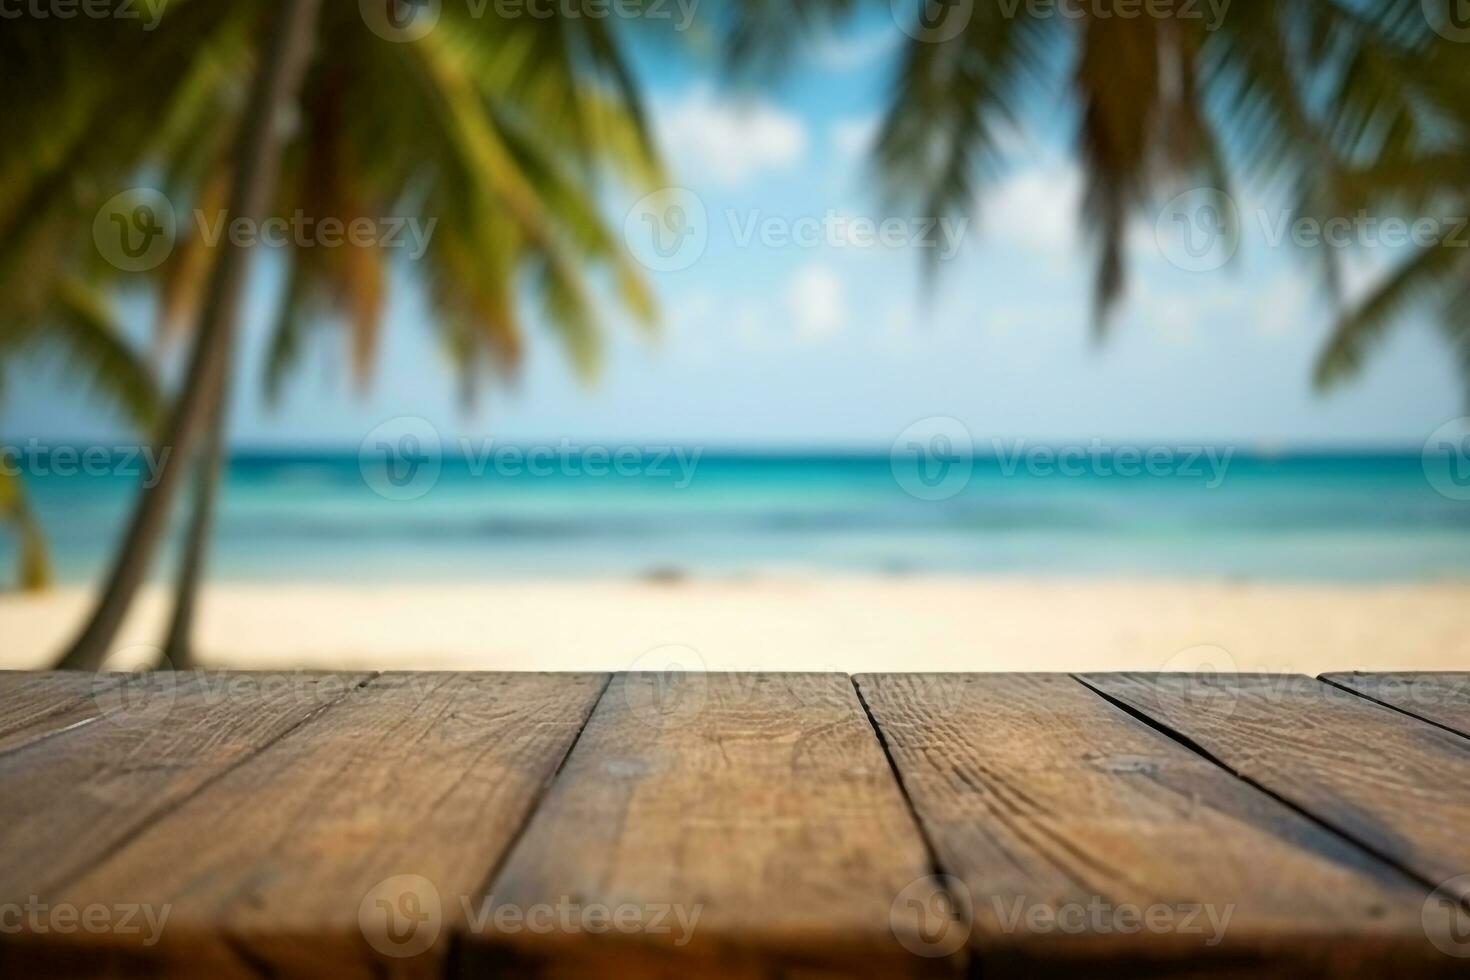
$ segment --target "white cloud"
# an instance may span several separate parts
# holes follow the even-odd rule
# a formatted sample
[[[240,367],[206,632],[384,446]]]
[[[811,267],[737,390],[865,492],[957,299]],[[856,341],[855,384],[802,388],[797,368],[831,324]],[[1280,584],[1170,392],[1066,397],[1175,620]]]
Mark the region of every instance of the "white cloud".
[[[1218,313],[1222,306],[1211,304],[1196,293],[1168,293],[1149,291],[1141,296],[1137,304],[1148,324],[1162,340],[1175,345],[1188,345],[1194,343],[1199,326],[1212,313]]]
[[[889,29],[881,29],[857,36],[841,38],[829,35],[815,46],[813,52],[816,62],[822,67],[832,71],[851,71],[868,66],[898,47],[900,33]]]
[[[679,100],[665,105],[656,114],[661,144],[672,159],[691,177],[707,178],[729,187],[744,184],[762,171],[783,169],[800,161],[808,144],[805,126],[799,118],[767,102],[731,102],[716,98],[709,86],[699,86]]]
[[[1218,329],[1238,323],[1266,342],[1286,337],[1304,328],[1313,329],[1321,323],[1322,314],[1311,280],[1289,268],[1277,274],[1264,284],[1247,288],[1224,272],[1180,274],[1194,278],[1210,276],[1185,292],[1165,287],[1157,277],[1144,272],[1131,296],[1130,308],[1139,319],[1165,341],[1176,344],[1194,343],[1202,329]]]
[[[849,160],[854,160],[865,156],[870,150],[877,133],[880,123],[877,115],[840,120],[830,124],[829,137],[837,156]]]
[[[996,186],[982,191],[981,208],[983,227],[986,234],[999,240],[1055,255],[1076,250],[1080,242],[1078,231],[1082,185],[1081,173],[1074,164],[1026,168],[1007,177]]]
[[[1055,148],[1040,142],[1030,128],[1017,121],[1001,120],[992,133],[997,154],[1006,159],[1024,158],[1037,159],[1048,168],[1057,168],[1067,165],[1067,158]]]
[[[1060,255],[1070,259],[1073,253],[1083,251],[1083,173],[1075,161],[1044,155],[1042,162],[1012,172],[993,186],[982,187],[979,200],[982,228],[987,236],[1054,257]],[[1125,233],[1125,245],[1131,256],[1158,252],[1154,219],[1149,209],[1129,215]],[[1012,130],[1014,140],[1030,139],[1026,135]]]
[[[810,340],[825,339],[841,331],[846,324],[847,316],[843,287],[840,278],[826,266],[812,265],[801,268],[793,276],[786,290],[786,307],[797,337]]]

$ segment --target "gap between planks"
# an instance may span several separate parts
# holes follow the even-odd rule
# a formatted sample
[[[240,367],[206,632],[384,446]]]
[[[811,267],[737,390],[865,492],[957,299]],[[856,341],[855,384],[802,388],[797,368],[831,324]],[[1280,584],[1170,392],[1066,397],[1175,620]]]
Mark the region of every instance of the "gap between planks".
[[[1286,806],[1318,826],[1431,889],[1436,883],[1368,843],[1243,773],[1187,735],[1095,687],[1080,675],[1068,674],[1084,690],[1126,714],[1130,720],[1159,733],[1258,792]],[[553,771],[537,789],[537,796],[508,843],[486,875],[481,891],[488,893],[516,847],[541,814],[543,806],[618,675],[609,674]],[[912,796],[885,734],[854,675],[842,674],[850,686],[908,810],[929,861],[931,874],[942,875],[953,873],[945,865]],[[258,756],[269,747],[327,712],[332,711],[380,677],[376,672],[302,718],[264,744],[212,775],[207,781],[129,830],[99,858],[99,863],[131,841],[144,826],[181,807],[219,779]],[[1398,712],[1420,724],[1442,729],[1464,739],[1464,733],[1321,676],[1315,683],[1336,688],[1364,701]],[[463,937],[455,933],[450,940],[446,973],[453,975]],[[41,734],[38,738],[63,737],[87,723],[83,721]],[[14,747],[17,751],[35,743],[30,742]],[[61,713],[60,708],[45,719]]]
[[[1318,676],[1318,680],[1335,688],[1470,741],[1470,695],[1464,687],[1470,675],[1457,673],[1458,686],[1448,690],[1441,687],[1443,674],[1404,674],[1360,673],[1349,674],[1323,674]],[[1400,692],[1372,692],[1364,688],[1384,681],[1391,681],[1405,685],[1423,683],[1430,689],[1430,704],[1443,710],[1447,705],[1454,707],[1452,713],[1435,717],[1415,698],[1410,699],[1411,707],[1404,704],[1402,698],[1390,696]],[[1440,720],[1443,716],[1452,720]]]
[[[1149,714],[1125,700],[1097,687],[1084,676],[1071,674],[1074,680],[1141,724],[1154,730],[1226,772],[1247,785],[1299,814],[1321,828],[1394,869],[1432,892],[1439,892],[1443,883],[1408,861],[1297,801],[1289,795],[1246,773],[1168,721]],[[1385,709],[1403,718],[1409,723],[1443,731],[1453,736],[1470,752],[1470,740],[1464,733],[1393,704],[1368,695],[1360,690],[1334,682],[1322,676],[1295,675],[1308,679],[1323,688],[1342,692],[1363,703]],[[1456,896],[1466,911],[1470,913],[1470,893]]]
[[[477,897],[491,896],[494,884],[503,870],[510,856],[535,820],[551,789],[561,775],[613,681],[616,675],[610,671],[553,771],[537,790],[536,798],[500,853],[495,859],[479,887]],[[448,978],[460,976],[467,972],[465,964],[465,935],[456,931],[450,935],[442,976]]]

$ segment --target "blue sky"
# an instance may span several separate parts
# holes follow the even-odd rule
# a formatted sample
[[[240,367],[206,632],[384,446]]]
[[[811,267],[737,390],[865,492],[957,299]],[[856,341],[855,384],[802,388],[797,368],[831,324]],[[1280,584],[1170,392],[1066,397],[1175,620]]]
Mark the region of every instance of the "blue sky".
[[[1420,447],[1426,435],[1462,409],[1450,354],[1427,321],[1406,322],[1393,332],[1361,377],[1326,397],[1313,394],[1308,378],[1329,322],[1305,256],[1286,247],[1270,247],[1254,214],[1270,199],[1241,199],[1245,233],[1237,261],[1223,271],[1189,272],[1170,265],[1145,218],[1132,237],[1132,289],[1106,344],[1095,344],[1089,328],[1092,259],[1077,239],[1078,174],[1069,156],[1070,123],[1062,93],[1037,92],[1032,117],[1047,120],[1043,129],[1014,134],[1011,172],[989,188],[955,258],[942,265],[935,296],[921,303],[920,250],[740,243],[739,230],[771,218],[778,225],[828,216],[884,218],[863,163],[902,35],[881,15],[807,49],[800,68],[781,80],[734,92],[703,62],[666,44],[638,45],[637,59],[672,174],[706,209],[708,247],[690,268],[650,274],[662,307],[662,333],[651,340],[614,315],[603,378],[592,388],[577,383],[551,337],[537,331],[522,380],[514,391],[489,392],[474,416],[460,412],[453,380],[423,325],[427,312],[410,274],[395,274],[377,376],[370,391],[358,394],[348,381],[338,335],[326,331],[275,411],[259,397],[262,336],[281,277],[273,261],[258,262],[233,419],[236,446],[353,446],[381,420],[402,414],[427,417],[446,434],[492,435],[506,442],[672,442],[723,447],[818,447],[886,449],[913,420],[939,414],[961,419],[979,439],[1227,442],[1246,446],[1349,445]],[[115,431],[114,424],[68,390],[54,371],[15,376],[0,411],[0,430],[7,438],[90,439]],[[1359,289],[1393,256],[1379,253],[1351,265]],[[610,223],[621,228],[632,194],[608,201]],[[146,322],[148,311],[132,304],[128,316]]]

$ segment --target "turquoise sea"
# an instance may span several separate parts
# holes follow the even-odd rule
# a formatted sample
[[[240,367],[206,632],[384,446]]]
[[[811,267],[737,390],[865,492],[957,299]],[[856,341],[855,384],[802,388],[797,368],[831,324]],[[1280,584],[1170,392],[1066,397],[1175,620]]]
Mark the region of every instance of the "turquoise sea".
[[[478,467],[472,459],[447,458],[430,487],[412,499],[392,499],[376,491],[383,477],[353,453],[241,453],[231,461],[210,571],[220,580],[386,582],[508,577],[736,575],[770,572],[915,574],[954,573],[1096,576],[1193,576],[1366,581],[1470,576],[1470,503],[1436,491],[1417,454],[1234,456],[1218,482],[1203,472],[1145,476],[1039,474],[1008,468],[1000,458],[977,458],[966,482],[948,499],[923,500],[905,490],[888,455],[772,455],[703,452],[686,482],[672,461],[657,469],[651,455],[621,474],[586,475],[575,459],[539,475]],[[86,582],[100,576],[139,478],[131,475],[35,475],[25,479],[54,551],[61,580]],[[8,576],[14,542],[0,536],[0,569]]]

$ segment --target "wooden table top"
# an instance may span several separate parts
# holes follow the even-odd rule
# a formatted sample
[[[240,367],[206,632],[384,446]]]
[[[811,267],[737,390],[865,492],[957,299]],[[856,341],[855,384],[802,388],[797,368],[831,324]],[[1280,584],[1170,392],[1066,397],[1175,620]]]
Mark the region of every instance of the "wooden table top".
[[[361,674],[204,672],[155,675],[0,673],[0,975],[238,977],[525,976],[1032,976],[1104,969],[1116,976],[1470,976],[1470,674],[1327,675],[1141,674]]]

